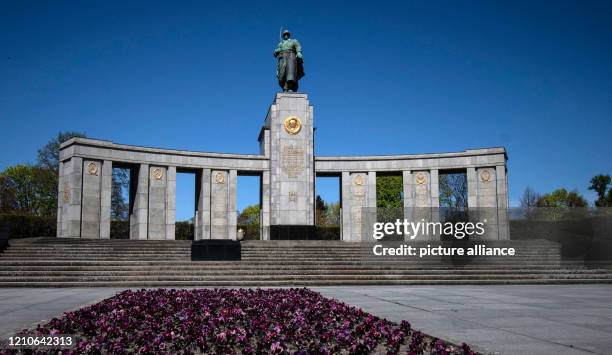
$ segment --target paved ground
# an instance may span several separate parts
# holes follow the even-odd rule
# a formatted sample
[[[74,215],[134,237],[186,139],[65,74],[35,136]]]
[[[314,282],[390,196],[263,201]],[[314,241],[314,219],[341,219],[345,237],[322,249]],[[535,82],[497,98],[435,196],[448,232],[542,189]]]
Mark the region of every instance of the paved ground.
[[[612,354],[612,285],[533,285],[529,286],[442,286],[382,287],[317,287],[313,288],[323,294],[360,307],[369,312],[396,321],[409,320],[415,328],[444,339],[459,343],[464,341],[485,352],[508,354],[584,354],[589,353]],[[58,288],[54,289],[0,289],[0,336],[5,337],[20,329],[26,328],[70,310],[92,303],[115,294],[120,289],[106,288],[75,289]]]

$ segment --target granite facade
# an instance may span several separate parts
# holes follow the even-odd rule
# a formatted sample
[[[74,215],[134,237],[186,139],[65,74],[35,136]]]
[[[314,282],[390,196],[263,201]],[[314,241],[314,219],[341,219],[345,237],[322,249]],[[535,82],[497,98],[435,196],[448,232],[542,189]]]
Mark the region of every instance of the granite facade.
[[[360,241],[369,233],[364,227],[364,219],[376,218],[376,175],[391,172],[401,174],[404,202],[404,219],[439,221],[439,174],[447,170],[465,170],[467,178],[469,208],[484,208],[491,225],[487,239],[508,239],[508,233],[506,209],[508,205],[506,155],[504,148],[473,149],[453,153],[374,156],[314,157],[313,109],[304,93],[278,93],[270,107],[259,135],[259,154],[231,154],[195,152],[124,145],[106,141],[75,137],[61,145],[58,193],[58,237],[87,238],[110,238],[110,208],[113,164],[132,167],[130,197],[130,239],[174,239],[176,212],[176,169],[196,171],[196,209],[194,219],[195,239],[235,239],[237,223],[237,176],[242,173],[261,176],[260,195],[260,211],[261,239],[269,239],[271,225],[314,225],[315,174],[340,176],[341,202],[341,239],[347,241]],[[299,130],[293,121],[287,122],[291,117],[299,119]]]

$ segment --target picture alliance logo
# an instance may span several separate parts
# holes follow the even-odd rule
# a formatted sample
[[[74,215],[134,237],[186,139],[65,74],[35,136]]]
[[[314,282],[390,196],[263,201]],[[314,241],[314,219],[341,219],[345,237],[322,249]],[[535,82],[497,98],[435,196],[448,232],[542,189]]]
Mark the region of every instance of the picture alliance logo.
[[[460,240],[472,236],[482,236],[485,232],[486,218],[481,222],[440,222],[426,221],[424,218],[417,222],[398,219],[394,222],[377,222],[373,224],[373,238],[379,240],[387,236],[406,236],[413,240],[418,236],[444,235],[448,236],[452,236],[456,239]]]

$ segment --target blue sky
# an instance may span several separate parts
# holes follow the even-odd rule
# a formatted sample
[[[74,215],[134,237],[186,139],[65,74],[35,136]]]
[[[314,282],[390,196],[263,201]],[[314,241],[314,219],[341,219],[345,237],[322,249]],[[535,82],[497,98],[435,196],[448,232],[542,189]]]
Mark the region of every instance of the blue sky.
[[[612,3],[603,1],[557,1],[331,2],[172,2],[4,1],[0,2],[0,120],[2,128],[0,143],[0,168],[35,159],[36,149],[62,129],[82,131],[91,137],[129,144],[204,151],[258,153],[257,135],[277,87],[273,54],[280,26],[287,26],[303,44],[306,74],[300,88],[309,94],[315,113],[316,155],[345,155],[448,152],[480,147],[503,146],[508,150],[510,201],[515,204],[527,185],[543,193],[559,187],[576,188],[592,201],[594,195],[586,189],[592,175],[612,172],[609,143],[612,122]],[[182,219],[193,211],[190,177],[179,178],[178,215]],[[239,207],[257,201],[253,179],[243,179]],[[330,200],[338,196],[331,183],[320,189]]]

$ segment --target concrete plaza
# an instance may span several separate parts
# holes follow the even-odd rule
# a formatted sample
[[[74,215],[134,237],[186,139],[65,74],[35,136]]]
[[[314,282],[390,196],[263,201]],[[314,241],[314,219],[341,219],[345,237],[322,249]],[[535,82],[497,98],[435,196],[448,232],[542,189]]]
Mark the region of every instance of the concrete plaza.
[[[407,320],[417,329],[434,336],[457,343],[466,342],[476,349],[486,353],[517,354],[606,354],[611,352],[612,344],[612,285],[541,285],[501,286],[443,286],[313,287],[327,297],[332,297],[362,308],[366,311],[394,321]],[[23,328],[28,328],[59,315],[66,311],[75,309],[113,295],[122,289],[112,288],[9,288],[0,290],[0,337],[6,337]]]

